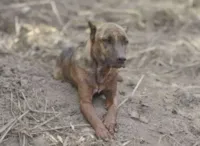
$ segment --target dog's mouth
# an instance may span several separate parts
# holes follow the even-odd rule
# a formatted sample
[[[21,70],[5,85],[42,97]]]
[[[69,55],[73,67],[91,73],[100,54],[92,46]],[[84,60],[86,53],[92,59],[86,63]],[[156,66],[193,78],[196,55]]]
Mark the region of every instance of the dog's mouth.
[[[127,61],[122,61],[116,60],[118,61],[114,60],[107,60],[107,65],[113,68],[123,68],[127,65],[126,64],[125,62]]]
[[[113,68],[124,68],[125,66],[125,62],[117,62],[111,65]]]

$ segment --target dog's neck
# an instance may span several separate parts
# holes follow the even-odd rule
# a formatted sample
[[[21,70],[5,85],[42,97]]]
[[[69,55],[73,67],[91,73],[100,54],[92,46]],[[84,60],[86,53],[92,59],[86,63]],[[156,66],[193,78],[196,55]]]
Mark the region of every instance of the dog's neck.
[[[96,66],[96,67],[100,68],[98,67],[104,68],[104,67],[108,68],[108,66],[105,61],[105,59],[103,59],[103,55],[102,57],[101,52],[98,45],[94,43],[90,42],[92,41],[90,39],[87,44],[89,45],[87,46],[89,49],[90,55]]]

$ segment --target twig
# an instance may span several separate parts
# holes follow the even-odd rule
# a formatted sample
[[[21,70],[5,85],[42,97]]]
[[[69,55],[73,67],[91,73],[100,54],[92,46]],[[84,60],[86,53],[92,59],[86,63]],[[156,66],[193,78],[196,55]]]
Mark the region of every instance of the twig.
[[[68,29],[71,24],[72,26],[72,20],[70,20],[62,27],[61,32],[63,35],[64,33],[67,29]]]
[[[38,102],[39,102],[38,91],[34,89],[33,90],[34,94]]]
[[[127,145],[134,141],[135,144],[135,141],[139,141],[141,144],[141,142],[145,142],[146,141],[142,138],[140,138],[132,137],[131,139],[123,143],[122,146],[126,146]]]
[[[49,131],[60,130],[68,128],[71,128],[71,125],[67,125],[69,126],[64,126],[58,127],[47,129],[43,129],[42,132]],[[74,128],[81,127],[88,127],[91,125],[87,124],[76,124],[78,125],[74,125],[73,124]]]
[[[12,108],[13,110],[13,105],[18,108],[18,109],[22,114],[23,112],[19,107],[16,102],[13,101],[13,98],[11,93],[11,99],[8,99],[12,102],[11,106],[12,104]],[[13,113],[14,115],[14,112]]]
[[[52,10],[55,14],[61,26],[62,24],[63,26],[63,22],[59,13],[58,9],[57,9],[55,1],[51,1],[50,3],[52,8]]]
[[[21,112],[22,110],[23,111],[21,107],[21,104],[19,95],[17,95],[17,106]],[[23,113],[24,112],[22,112],[22,113]]]
[[[125,142],[121,145],[124,146],[125,146],[132,142],[132,140],[130,140]]]
[[[158,143],[159,144],[161,144],[162,139],[167,136],[165,135],[161,135],[163,136],[160,136]]]
[[[47,109],[47,101],[46,97],[44,97],[45,99],[45,105],[44,110],[46,113]],[[44,114],[44,119],[46,119],[46,114]]]
[[[1,6],[0,9],[1,10],[18,9],[24,7],[31,6],[40,5],[49,4],[50,2],[50,0],[42,0],[44,1],[31,2],[23,3],[11,4],[7,6]]]
[[[28,108],[31,112],[40,113],[53,114],[55,114],[55,112],[50,111],[40,111],[32,109],[29,104],[23,92],[21,92],[22,95],[26,103]],[[58,114],[60,112],[56,112]]]
[[[144,77],[144,75],[142,75],[142,76],[133,90],[131,94],[131,96],[129,96],[120,103],[117,108],[121,107],[128,99],[129,101],[129,98],[134,96],[136,91],[141,83]]]
[[[19,36],[21,28],[21,26],[19,22],[19,19],[16,15],[15,20],[15,28],[16,36]]]
[[[75,130],[75,128],[73,124],[71,123],[73,122],[70,122],[70,126],[73,131]]]
[[[8,128],[2,136],[0,140],[0,145],[8,133],[17,122],[18,121],[26,115],[29,111],[29,110],[25,112],[16,119],[15,120]]]
[[[0,129],[0,133],[4,132],[15,120],[15,118],[12,119],[5,125]]]
[[[19,144],[21,146],[22,145],[22,141],[21,134],[20,132],[16,133],[18,134]]]
[[[182,146],[176,139],[166,134],[166,135],[161,136],[159,139],[158,144],[161,144],[162,139],[165,137],[167,137],[171,139],[177,144],[181,146]]]
[[[26,137],[23,133],[23,141],[22,146],[26,146]]]
[[[67,146],[68,144],[69,137],[66,137],[63,143],[63,146]]]
[[[10,100],[11,102],[10,101],[11,107],[11,113],[14,118],[15,116],[15,115],[13,111],[13,93],[11,92]]]
[[[35,126],[36,127],[31,128],[31,130],[35,129],[46,124],[54,119],[60,115],[61,113],[58,114],[52,117],[40,124]]]

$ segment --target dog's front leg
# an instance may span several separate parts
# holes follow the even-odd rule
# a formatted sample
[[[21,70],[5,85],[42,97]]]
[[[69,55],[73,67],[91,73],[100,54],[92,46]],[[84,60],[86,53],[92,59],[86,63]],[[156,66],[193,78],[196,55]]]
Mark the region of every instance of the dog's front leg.
[[[106,98],[106,108],[108,109],[107,113],[104,118],[104,124],[111,134],[115,134],[113,133],[116,132],[117,129],[116,128],[117,124],[116,126],[117,109],[117,99],[116,95],[117,87],[117,82],[115,79],[110,86],[111,88],[105,91],[104,90],[104,94]]]
[[[83,84],[79,84],[78,89],[79,94],[80,98],[80,107],[81,111],[85,117],[89,122],[94,129],[97,137],[102,139],[107,140],[111,138],[111,136],[109,132],[106,128],[103,123],[97,115],[94,108],[92,104],[92,90],[87,84],[81,83]]]

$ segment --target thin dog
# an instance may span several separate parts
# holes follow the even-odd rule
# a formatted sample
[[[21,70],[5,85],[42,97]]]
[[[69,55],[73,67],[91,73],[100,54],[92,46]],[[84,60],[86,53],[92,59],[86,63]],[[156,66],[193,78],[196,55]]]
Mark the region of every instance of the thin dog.
[[[125,67],[126,57],[126,53],[128,42],[128,37],[125,29],[122,27],[114,23],[104,23],[98,27],[88,20],[88,24],[90,29],[90,37],[87,42],[85,47],[72,48],[68,48],[63,51],[57,60],[55,69],[53,74],[55,79],[60,79],[62,78],[68,81],[76,87],[78,91],[80,100],[80,109],[84,116],[95,130],[96,136],[105,140],[112,138],[116,129],[117,105],[117,99],[116,94],[117,90],[117,86],[118,68]],[[102,93],[106,98],[106,103],[107,113],[102,122],[99,117],[98,117],[92,104],[93,95],[97,93]]]

